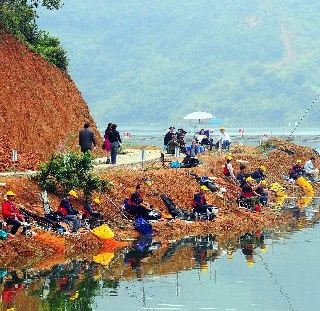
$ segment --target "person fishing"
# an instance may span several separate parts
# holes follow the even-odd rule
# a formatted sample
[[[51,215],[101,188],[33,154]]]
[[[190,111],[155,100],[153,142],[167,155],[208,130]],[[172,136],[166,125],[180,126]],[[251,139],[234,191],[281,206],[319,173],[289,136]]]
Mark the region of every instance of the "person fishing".
[[[266,179],[266,171],[267,171],[265,166],[263,165],[260,166],[260,167],[251,174],[251,176],[255,181],[259,183],[262,180]]]
[[[202,214],[206,214],[206,215],[211,212],[209,211],[212,210],[213,206],[207,204],[207,202],[205,194],[207,191],[211,191],[204,185],[201,185],[199,191],[194,195],[193,202],[192,207],[193,205],[193,212],[195,215]]]
[[[223,175],[229,179],[233,180],[234,182],[236,179],[236,177],[235,177],[233,168],[232,163],[233,157],[229,155],[226,159],[226,162],[223,169]]]
[[[137,184],[134,192],[131,194],[130,199],[126,199],[125,202],[125,210],[131,215],[135,217],[142,217],[146,219],[150,219],[151,205],[143,200],[142,193],[141,185]]]
[[[246,178],[250,175],[245,172],[246,168],[247,167],[243,164],[240,164],[239,169],[240,171],[238,172],[236,176],[236,180],[240,186],[240,187],[246,182]]]
[[[16,194],[12,191],[11,190],[7,192],[6,191],[5,200],[2,205],[2,214],[6,223],[9,225],[13,225],[11,229],[10,234],[15,235],[18,230],[22,225],[23,227],[22,234],[26,234],[27,230],[29,227],[24,225],[24,224],[26,220],[24,216],[21,213],[15,203],[15,200]]]
[[[79,197],[76,191],[72,190],[70,190],[65,198],[63,198],[59,205],[58,212],[62,217],[64,220],[71,221],[72,225],[72,232],[75,233],[80,227],[80,220],[81,214],[75,209],[74,208],[72,203],[76,201],[75,200],[79,198]]]
[[[246,207],[247,209],[254,210],[255,206],[259,201],[259,196],[254,190],[254,184],[255,180],[251,177],[248,177],[247,176],[246,181],[241,188],[241,191],[239,197],[240,205]]]
[[[262,180],[257,186],[255,189],[255,191],[259,196],[259,202],[264,206],[266,206],[268,202],[269,192],[267,186],[267,182],[266,180]]]
[[[98,219],[102,217],[101,213],[98,211],[101,206],[102,202],[99,198],[94,198],[92,201],[90,198],[86,198],[84,205],[84,216],[87,217],[92,217],[96,219]]]
[[[301,164],[302,164],[302,160],[298,159],[297,159],[295,163],[292,167],[289,173],[289,178],[295,180],[304,175],[305,173],[305,171]]]
[[[311,157],[308,161],[307,160],[304,166],[304,169],[307,176],[311,176],[309,177],[313,180],[318,180],[319,173],[319,169],[316,169],[315,166],[315,162],[316,158],[315,157]]]

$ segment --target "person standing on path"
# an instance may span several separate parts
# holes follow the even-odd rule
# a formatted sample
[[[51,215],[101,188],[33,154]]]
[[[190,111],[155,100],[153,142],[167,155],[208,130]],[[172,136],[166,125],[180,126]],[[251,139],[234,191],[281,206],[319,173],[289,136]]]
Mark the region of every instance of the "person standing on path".
[[[82,152],[84,153],[88,151],[92,151],[96,145],[96,143],[93,131],[89,128],[90,126],[89,122],[85,122],[84,127],[80,130],[79,135],[79,144]]]
[[[109,123],[105,132],[104,137],[104,150],[106,151],[107,159],[106,164],[110,164],[111,160],[110,158],[111,154],[111,144],[109,140],[109,134],[111,131],[111,129],[112,123]]]
[[[111,146],[111,164],[116,164],[116,159],[118,151],[119,148],[121,143],[122,143],[119,132],[117,130],[117,126],[116,124],[112,124],[111,126],[111,130],[108,135]]]

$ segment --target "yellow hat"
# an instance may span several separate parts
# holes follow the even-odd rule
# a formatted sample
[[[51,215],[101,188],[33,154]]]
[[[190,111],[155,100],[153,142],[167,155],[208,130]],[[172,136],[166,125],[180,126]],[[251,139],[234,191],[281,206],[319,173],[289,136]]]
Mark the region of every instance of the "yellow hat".
[[[205,191],[209,191],[209,190],[205,185],[201,185],[200,188],[201,190]]]
[[[233,257],[233,253],[232,252],[228,252],[227,255],[227,259],[228,261],[232,261]]]
[[[225,158],[228,160],[233,160],[233,157],[230,155],[229,155]]]
[[[263,186],[267,186],[267,181],[266,180],[262,180],[261,183]]]
[[[248,260],[247,261],[247,265],[249,268],[253,268],[254,266],[254,261]]]
[[[220,127],[220,130],[225,130],[225,128],[224,127]]]
[[[76,300],[79,296],[79,291],[75,291],[75,293],[74,294],[70,296],[70,300]]]
[[[297,165],[299,162],[299,164],[303,162],[302,161],[301,159],[297,159],[296,161]]]
[[[79,197],[76,191],[74,190],[70,190],[68,193],[68,195],[72,196],[76,198],[78,198]]]
[[[267,247],[265,244],[260,246],[261,250],[262,253],[266,253],[267,251]]]
[[[255,180],[251,177],[250,176],[246,178],[246,181],[249,182],[254,182]]]
[[[263,165],[261,165],[260,168],[263,172],[266,172],[266,167]]]
[[[152,186],[152,180],[150,179],[145,179],[144,182],[145,185],[149,187]]]
[[[98,198],[94,198],[93,201],[95,203],[99,205],[101,205],[102,201]]]
[[[5,195],[8,196],[16,196],[16,195],[13,191],[9,190],[11,191],[7,191]]]
[[[207,263],[204,263],[200,265],[200,271],[204,272],[208,271],[209,267]]]

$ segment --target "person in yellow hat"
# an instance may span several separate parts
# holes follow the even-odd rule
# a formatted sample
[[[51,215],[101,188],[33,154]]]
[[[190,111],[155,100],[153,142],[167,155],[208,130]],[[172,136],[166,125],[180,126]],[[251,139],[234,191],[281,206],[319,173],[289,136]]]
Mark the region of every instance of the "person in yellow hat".
[[[12,227],[10,233],[14,236],[18,230],[23,224],[25,222],[25,218],[21,213],[15,203],[15,199],[16,195],[13,191],[10,190],[6,192],[5,196],[5,200],[2,205],[2,214],[5,221],[8,225],[12,225]],[[25,234],[27,230],[27,226],[23,226],[22,234]]]
[[[198,192],[194,195],[193,204],[192,203],[193,208],[193,212],[196,216],[199,215],[208,215],[208,214],[212,208],[212,206],[207,204],[205,193],[211,190],[204,185],[201,185],[200,188],[199,192]],[[213,220],[212,219],[214,216],[212,215],[209,220]]]
[[[266,172],[267,170],[265,166],[263,165],[261,165],[258,169],[251,174],[251,176],[255,181],[259,183],[262,180],[266,179]]]
[[[250,176],[246,178],[246,182],[242,185],[241,190],[239,197],[240,199],[239,201],[240,205],[248,209],[253,211],[255,206],[259,201],[259,195],[255,192],[254,187],[255,180]]]
[[[259,184],[256,186],[255,191],[259,196],[259,200],[262,205],[266,206],[268,202],[269,192],[267,186],[267,181],[265,180],[261,180]]]
[[[303,167],[302,166],[302,160],[298,159],[297,159],[291,169],[289,173],[289,178],[294,180],[298,180],[297,179],[305,174],[305,171]]]
[[[233,181],[237,180],[236,179],[234,172],[234,170],[232,164],[233,157],[230,155],[229,154],[226,158],[226,162],[223,169],[223,173],[225,177]]]
[[[72,232],[77,232],[80,226],[80,220],[81,216],[80,212],[76,210],[73,206],[73,203],[79,198],[78,193],[74,190],[70,190],[65,198],[63,198],[58,209],[58,212],[63,219],[72,222]]]
[[[99,219],[103,217],[99,211],[99,210],[101,207],[102,202],[100,198],[96,197],[92,200],[91,198],[87,197],[84,204],[84,211],[83,216],[86,217],[92,217],[96,219]]]

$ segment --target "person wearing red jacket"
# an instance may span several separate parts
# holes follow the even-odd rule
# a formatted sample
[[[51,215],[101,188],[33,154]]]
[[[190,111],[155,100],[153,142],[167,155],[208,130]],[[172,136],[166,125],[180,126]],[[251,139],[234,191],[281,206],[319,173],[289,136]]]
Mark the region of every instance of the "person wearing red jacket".
[[[13,225],[10,232],[13,235],[15,235],[19,228],[25,220],[24,216],[22,215],[17,207],[14,202],[16,194],[12,191],[8,191],[6,194],[6,200],[2,205],[2,214],[6,223],[9,225]],[[24,226],[22,233],[23,234],[25,233],[27,228],[25,227]]]

